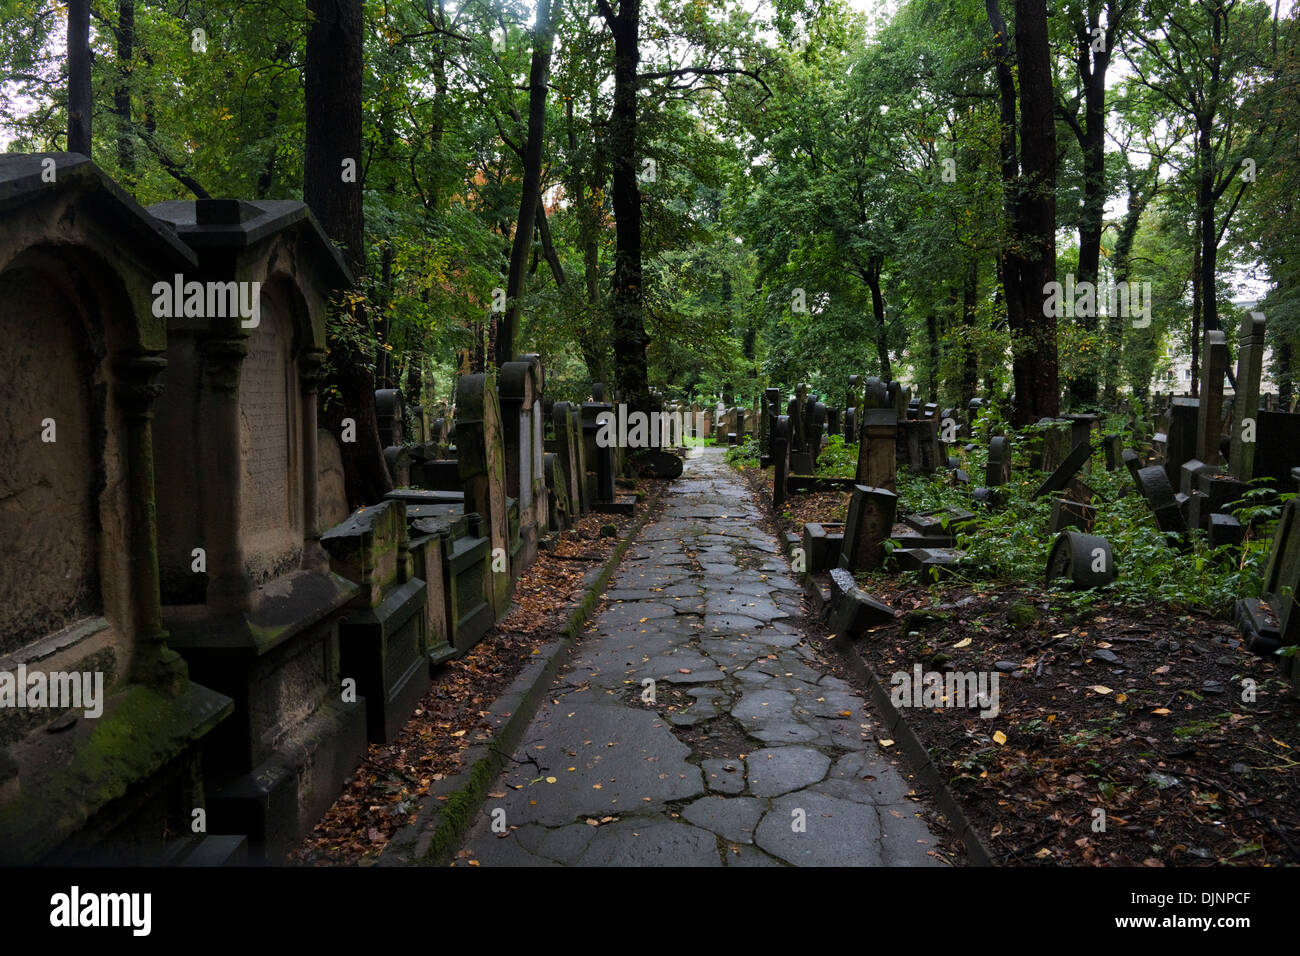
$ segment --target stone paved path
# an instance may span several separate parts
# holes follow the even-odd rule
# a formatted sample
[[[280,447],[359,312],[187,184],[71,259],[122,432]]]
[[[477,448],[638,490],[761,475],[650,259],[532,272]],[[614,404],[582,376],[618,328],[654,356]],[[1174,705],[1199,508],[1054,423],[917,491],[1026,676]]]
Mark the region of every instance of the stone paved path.
[[[876,712],[847,683],[823,671],[801,633],[802,593],[740,479],[726,466],[720,449],[703,449],[667,491],[665,513],[641,532],[606,592],[609,602],[579,643],[491,795],[456,864],[604,866],[942,865],[927,852],[936,842],[907,795],[911,786],[892,762],[879,756]],[[645,703],[646,679],[654,680],[655,704]]]

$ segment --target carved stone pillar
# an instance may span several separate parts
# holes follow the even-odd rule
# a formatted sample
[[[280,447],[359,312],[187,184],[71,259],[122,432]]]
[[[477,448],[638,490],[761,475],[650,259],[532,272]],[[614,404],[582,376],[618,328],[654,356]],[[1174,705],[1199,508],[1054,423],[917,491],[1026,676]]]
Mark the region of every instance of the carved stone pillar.
[[[153,403],[162,394],[163,386],[159,380],[168,362],[160,353],[140,352],[115,357],[116,397],[125,421],[130,524],[128,542],[134,627],[131,672],[131,679],[170,696],[178,696],[188,686],[188,670],[182,658],[167,646],[167,632],[162,628],[152,436]]]

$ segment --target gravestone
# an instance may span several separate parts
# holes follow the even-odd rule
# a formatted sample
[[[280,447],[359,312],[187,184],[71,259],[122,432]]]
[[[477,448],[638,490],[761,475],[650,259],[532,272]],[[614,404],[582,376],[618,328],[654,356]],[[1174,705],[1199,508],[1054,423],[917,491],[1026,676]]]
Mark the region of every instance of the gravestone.
[[[858,484],[890,490],[895,490],[897,459],[896,451],[898,428],[898,422],[894,408],[867,408],[861,425],[859,451],[855,479]]]
[[[996,436],[990,440],[985,479],[986,486],[993,488],[1006,484],[1010,480],[1011,468],[1011,451],[1009,438],[1003,436]]]
[[[1036,490],[1031,497],[1035,499],[1045,494],[1063,489],[1090,458],[1093,451],[1090,441],[1085,439],[1073,448],[1065,458]],[[1045,462],[1047,457],[1045,452]]]
[[[517,361],[505,363],[500,369],[500,398],[503,434],[506,447],[506,468],[507,494],[517,500],[520,518],[520,552],[512,556],[510,572],[512,582],[536,559],[538,540],[545,533],[548,522],[547,490],[542,467],[544,448],[541,396],[543,371],[537,356],[521,356]]]
[[[789,470],[789,416],[782,415],[776,417],[773,423],[772,453],[774,469],[773,484],[773,508],[779,508],[786,501]]]
[[[331,568],[361,585],[339,627],[341,679],[355,679],[357,692],[365,699],[368,737],[374,743],[390,743],[409,719],[429,684],[425,617],[426,585],[414,574],[407,529],[405,503],[397,499],[358,509],[348,520],[324,533],[321,540],[331,557]]]
[[[548,530],[552,532],[562,531],[572,525],[567,485],[563,471],[559,463],[558,454],[547,452],[544,456],[543,469],[548,492]]]
[[[549,448],[556,454],[566,490],[565,498],[569,505],[569,517],[574,520],[587,511],[584,501],[585,485],[585,469],[581,460],[583,449],[579,412],[567,402],[556,402],[552,409],[554,444]]]
[[[405,438],[404,431],[405,411],[403,397],[398,389],[381,389],[375,391],[376,411],[381,447],[385,448],[403,445]]]
[[[490,560],[486,592],[495,619],[500,619],[508,609],[513,582],[509,570],[509,533],[506,482],[505,444],[494,376],[486,373],[460,376],[457,382],[457,442],[459,479],[464,492],[464,513],[478,514],[489,542]]]
[[[1058,496],[1053,500],[1048,529],[1049,533],[1055,535],[1069,528],[1075,528],[1084,532],[1090,532],[1095,522],[1096,509],[1093,505]]]
[[[1110,544],[1102,537],[1071,531],[1067,531],[1057,535],[1047,561],[1046,580],[1049,585],[1062,579],[1068,580],[1070,589],[1084,589],[1104,586],[1113,582],[1116,572]]]
[[[1202,351],[1202,374],[1198,409],[1196,457],[1217,468],[1220,458],[1220,437],[1222,433],[1222,422],[1224,381],[1228,360],[1228,351],[1225,334],[1220,330],[1205,330]]]
[[[84,156],[70,153],[0,155],[0,440],[0,671],[98,674],[102,712],[34,706],[0,708],[0,865],[139,863],[155,860],[164,852],[164,833],[189,832],[192,808],[205,806],[202,756],[213,731],[233,713],[230,699],[192,680],[161,622],[155,513],[155,462],[166,463],[171,450],[160,441],[154,422],[166,364],[166,321],[151,309],[155,281],[194,272],[195,256]],[[56,721],[66,725],[56,734],[44,729]],[[123,743],[106,757],[105,742]]]
[[[157,420],[170,449],[157,501],[164,622],[194,674],[236,700],[236,717],[219,730],[220,749],[207,762],[219,785],[210,790],[209,823],[250,835],[255,857],[276,862],[313,826],[338,792],[364,747],[364,713],[360,704],[340,699],[338,620],[358,585],[331,571],[315,520],[318,511],[317,390],[325,354],[329,294],[353,282],[340,255],[301,201],[166,201],[150,209],[198,254],[197,281],[260,283],[258,324],[248,328],[238,316],[176,315],[169,319],[167,401]],[[193,548],[204,549],[207,574],[195,574]]]
[[[1166,442],[1164,454],[1164,466],[1169,485],[1178,485],[1180,472],[1183,463],[1193,458],[1199,457],[1197,451],[1197,430],[1199,411],[1199,403],[1197,399],[1182,397],[1172,399],[1168,409],[1168,423],[1166,429]]]
[[[1300,610],[1297,606],[1297,595],[1300,590],[1300,519],[1300,498],[1286,501],[1278,522],[1263,579],[1262,598],[1238,600],[1237,605],[1237,620],[1251,650],[1261,654],[1271,654],[1282,646],[1300,644]]]
[[[885,558],[884,543],[892,532],[897,504],[897,495],[886,489],[855,484],[850,502],[845,528],[843,546],[839,564],[850,570],[866,570],[878,568]]]
[[[1242,439],[1247,432],[1247,421],[1252,425],[1250,438],[1257,439],[1258,427],[1257,419],[1260,403],[1260,387],[1264,354],[1266,325],[1264,317],[1259,313],[1247,313],[1242,322],[1238,337],[1238,361],[1230,438],[1229,470],[1238,480],[1249,481],[1254,477],[1254,456],[1257,442]]]

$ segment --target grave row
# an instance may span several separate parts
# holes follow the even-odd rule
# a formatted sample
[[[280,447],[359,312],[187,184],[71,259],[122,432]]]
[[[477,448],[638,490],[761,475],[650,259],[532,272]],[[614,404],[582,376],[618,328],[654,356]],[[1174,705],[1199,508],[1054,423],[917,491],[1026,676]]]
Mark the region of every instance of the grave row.
[[[104,674],[103,716],[85,716],[79,707],[0,708],[0,863],[154,862],[228,858],[247,851],[257,861],[280,861],[333,803],[370,742],[392,742],[443,662],[468,650],[508,609],[515,582],[545,543],[587,512],[630,512],[635,499],[616,494],[615,477],[626,469],[622,450],[596,442],[604,388],[582,405],[544,401],[544,370],[537,355],[522,355],[498,372],[458,378],[454,406],[407,415],[397,391],[375,393],[385,457],[396,488],[383,502],[348,513],[339,436],[317,427],[317,393],[326,356],[325,322],[331,292],[353,283],[342,258],[301,202],[205,200],[141,207],[84,156],[57,154],[0,156],[0,315],[0,364],[10,371],[0,412],[0,676],[21,671]],[[210,308],[213,290],[253,288],[255,312]],[[160,281],[168,287],[201,283],[193,308],[160,301]],[[201,809],[204,834],[162,845],[162,833],[191,833]]]

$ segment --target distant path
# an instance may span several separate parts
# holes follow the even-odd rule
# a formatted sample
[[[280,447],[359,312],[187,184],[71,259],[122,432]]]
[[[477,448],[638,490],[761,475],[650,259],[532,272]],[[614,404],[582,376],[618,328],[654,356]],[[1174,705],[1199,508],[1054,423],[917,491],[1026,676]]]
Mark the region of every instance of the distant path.
[[[822,671],[799,626],[803,595],[740,478],[725,465],[721,448],[700,449],[665,494],[666,510],[636,540],[606,594],[610,603],[595,617],[500,778],[466,841],[469,857],[482,865],[679,866],[866,865],[942,865],[927,853],[937,842],[907,796],[910,787],[898,770],[877,753],[875,712],[847,683]],[[492,831],[494,811],[504,810],[505,837]],[[643,702],[645,678],[654,679],[655,705]]]

